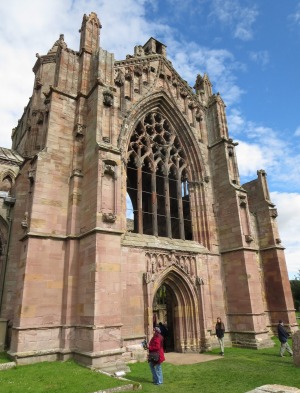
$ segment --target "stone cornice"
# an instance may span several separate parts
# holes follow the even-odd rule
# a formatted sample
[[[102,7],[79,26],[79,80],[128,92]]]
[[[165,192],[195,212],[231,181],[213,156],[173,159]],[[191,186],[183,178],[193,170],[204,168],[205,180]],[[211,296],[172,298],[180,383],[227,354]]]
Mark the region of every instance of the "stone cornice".
[[[81,234],[65,235],[57,235],[50,233],[29,232],[24,235],[24,236],[20,238],[20,241],[24,241],[28,239],[29,238],[39,238],[55,240],[59,241],[72,240],[79,240],[85,237],[95,233],[102,233],[109,234],[120,235],[124,234],[124,231],[118,230],[109,229],[105,228],[96,227],[94,228]]]
[[[230,253],[238,251],[251,251],[255,252],[260,251],[260,252],[272,250],[277,249],[285,250],[285,247],[274,245],[275,246],[265,247],[267,248],[253,247],[244,247],[244,246],[233,248],[221,250],[220,251],[221,256],[223,254]]]

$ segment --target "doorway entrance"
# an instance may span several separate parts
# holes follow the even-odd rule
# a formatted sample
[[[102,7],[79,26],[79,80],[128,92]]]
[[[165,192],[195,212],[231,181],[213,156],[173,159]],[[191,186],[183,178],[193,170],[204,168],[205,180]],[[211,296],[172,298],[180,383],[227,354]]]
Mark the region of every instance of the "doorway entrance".
[[[167,327],[168,331],[166,339],[166,350],[170,352],[196,352],[200,351],[201,341],[201,327],[200,314],[202,314],[201,299],[201,291],[198,285],[187,276],[186,272],[182,270],[179,266],[173,266],[166,269],[163,275],[162,275],[153,282],[149,282],[147,287],[149,303],[149,312],[151,309],[151,320],[149,317],[149,332],[152,331],[153,325],[159,325],[160,322]]]
[[[162,284],[157,291],[153,301],[153,325],[160,327],[162,336],[164,337],[164,350],[167,352],[174,352],[174,317],[173,310],[175,309],[174,298],[174,294],[172,294],[172,290],[167,284]]]

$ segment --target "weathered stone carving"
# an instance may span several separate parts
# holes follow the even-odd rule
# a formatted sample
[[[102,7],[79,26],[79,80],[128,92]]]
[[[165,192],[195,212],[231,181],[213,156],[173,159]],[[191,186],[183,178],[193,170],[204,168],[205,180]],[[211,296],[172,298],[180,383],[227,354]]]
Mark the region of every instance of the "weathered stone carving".
[[[21,227],[24,229],[28,228],[28,212],[25,212],[24,217],[24,218],[21,222]]]
[[[83,125],[79,123],[77,123],[74,128],[75,135],[78,139],[79,136],[79,138],[84,136],[84,133],[86,126]]]
[[[198,107],[195,115],[196,121],[200,122],[201,120],[202,122],[203,118],[201,112],[199,108]]]
[[[105,90],[103,93],[103,102],[105,106],[111,107],[113,104],[113,97],[114,99],[112,92],[109,90]]]
[[[137,56],[143,56],[145,55],[144,51],[143,46],[139,45],[137,46],[135,46],[134,49],[134,55]]]
[[[132,75],[133,71],[132,67],[127,67],[125,71],[125,79],[129,81],[132,80]]]
[[[105,162],[103,170],[103,175],[107,174],[108,175],[114,178],[116,177],[116,175],[115,166],[110,164],[106,164]]]
[[[116,221],[116,215],[112,213],[103,213],[103,220],[104,222],[113,223]]]
[[[228,146],[227,149],[228,149],[228,153],[229,157],[233,157],[234,155],[234,151],[233,146]]]
[[[174,87],[177,87],[178,86],[178,82],[177,78],[173,75],[172,76],[172,80],[171,78],[172,82],[171,82]]]
[[[191,100],[188,102],[188,106],[190,109],[194,109],[196,106],[195,102]]]
[[[44,114],[41,112],[39,112],[39,115],[37,120],[37,124],[43,124],[44,120]]]
[[[36,90],[40,89],[42,86],[42,85],[41,81],[39,77],[36,77],[34,88]]]
[[[204,285],[204,281],[201,277],[197,276],[196,275],[195,281],[196,285]]]
[[[246,208],[247,204],[246,196],[244,195],[239,195],[240,203],[240,207],[245,208]]]
[[[28,178],[32,184],[33,182],[34,184],[35,176],[35,170],[32,170],[28,171]]]
[[[272,208],[268,211],[270,211],[270,217],[275,218],[278,216],[278,213],[276,208]]]
[[[181,87],[180,90],[180,95],[182,98],[186,98],[188,95],[188,93],[185,88]]]
[[[125,77],[123,71],[120,69],[118,69],[117,72],[117,74],[114,81],[117,86],[123,86],[125,81]]]
[[[134,74],[137,76],[142,76],[143,72],[143,69],[141,64],[137,64],[139,65],[135,65],[134,70]]]
[[[194,256],[177,253],[173,252],[167,253],[159,253],[147,252],[146,255],[147,267],[147,271],[144,275],[144,282],[148,283],[155,280],[156,275],[173,265],[180,269],[194,281],[195,281],[196,258]]]
[[[248,243],[250,243],[254,240],[252,236],[250,235],[245,235],[245,241]]]
[[[204,89],[204,84],[203,79],[199,73],[196,78],[196,79],[195,83],[194,88],[196,92],[197,93],[198,93]]]

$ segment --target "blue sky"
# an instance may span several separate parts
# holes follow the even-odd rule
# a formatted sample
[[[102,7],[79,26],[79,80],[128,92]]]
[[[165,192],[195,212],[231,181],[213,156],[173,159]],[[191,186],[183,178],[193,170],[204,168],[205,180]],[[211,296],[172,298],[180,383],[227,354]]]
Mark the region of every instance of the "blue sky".
[[[77,50],[79,46],[79,30],[84,13],[96,12],[102,24],[100,41],[103,48],[113,53],[118,60],[132,53],[135,45],[143,45],[151,35],[167,45],[167,55],[180,75],[193,87],[197,74],[207,72],[213,84],[213,90],[220,93],[226,104],[230,136],[238,143],[237,151],[240,174],[242,183],[256,178],[256,170],[263,169],[267,172],[272,201],[276,204],[279,215],[277,219],[282,243],[286,248],[286,257],[289,274],[292,279],[300,268],[300,246],[299,242],[300,222],[300,27],[300,0],[163,0],[51,0],[44,2],[37,0],[11,0],[0,4],[0,46],[0,85],[2,89],[0,100],[0,113],[1,123],[0,146],[9,147],[11,130],[17,123],[32,93],[33,81],[32,68],[36,60],[35,53],[46,54],[62,32],[69,48]]]

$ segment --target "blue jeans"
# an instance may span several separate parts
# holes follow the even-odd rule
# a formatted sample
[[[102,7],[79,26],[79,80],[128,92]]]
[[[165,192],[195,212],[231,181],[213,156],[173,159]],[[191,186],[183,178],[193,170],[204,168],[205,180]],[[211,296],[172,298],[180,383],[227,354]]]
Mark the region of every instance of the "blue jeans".
[[[163,382],[163,377],[161,364],[158,364],[153,362],[149,362],[149,364],[151,371],[153,379],[153,383],[156,384],[162,384]]]

